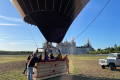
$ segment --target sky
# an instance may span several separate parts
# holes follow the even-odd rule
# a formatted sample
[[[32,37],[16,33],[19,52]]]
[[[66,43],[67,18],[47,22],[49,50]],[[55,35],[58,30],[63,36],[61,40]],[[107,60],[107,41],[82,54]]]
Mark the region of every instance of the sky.
[[[36,42],[39,48],[43,46],[41,45],[45,42],[45,38],[36,26],[32,26],[25,23],[20,15],[16,9],[10,1],[11,0],[0,0],[0,50],[15,51],[35,51],[37,48],[31,35],[27,27],[28,26],[31,31]],[[108,4],[102,12],[97,18],[90,26],[85,32],[76,39],[75,38],[76,46],[84,46],[82,45],[86,44],[86,38],[89,38],[90,43],[91,43],[93,48],[96,49],[100,48],[103,49],[107,47],[114,47],[114,44],[120,45],[120,36],[119,38],[120,30],[120,4],[119,6],[120,0],[110,0],[109,4]],[[63,42],[67,39],[70,43],[72,37],[76,38],[91,22],[97,15],[105,5],[108,1],[109,0],[90,0],[89,2],[79,14],[71,25],[66,34],[63,40]],[[55,43],[54,44],[55,46]]]

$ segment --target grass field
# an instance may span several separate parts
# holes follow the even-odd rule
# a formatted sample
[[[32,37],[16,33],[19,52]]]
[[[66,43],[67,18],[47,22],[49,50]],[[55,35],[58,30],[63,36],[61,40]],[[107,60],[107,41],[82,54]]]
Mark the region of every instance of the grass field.
[[[101,69],[100,65],[98,64],[98,60],[103,58],[107,58],[107,56],[103,56],[89,55],[69,55],[69,60],[70,60],[69,64],[70,70],[70,74],[67,74],[60,76],[48,79],[46,80],[120,80],[120,68],[116,68],[118,69],[114,71],[110,71],[107,67],[106,69]],[[22,73],[24,69],[27,56],[28,55],[0,55],[0,80],[27,80],[26,76],[22,75]]]

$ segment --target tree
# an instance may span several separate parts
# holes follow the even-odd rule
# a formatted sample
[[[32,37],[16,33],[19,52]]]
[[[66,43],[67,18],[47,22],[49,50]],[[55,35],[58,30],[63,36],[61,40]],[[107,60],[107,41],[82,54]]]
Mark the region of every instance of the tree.
[[[106,51],[107,54],[109,54],[109,51]]]
[[[99,49],[98,47],[97,51],[101,51],[100,47]]]
[[[110,50],[110,47],[109,47],[107,48],[106,49],[106,50]]]
[[[108,53],[111,53],[110,49],[109,51],[108,49]]]
[[[111,46],[110,50],[113,54],[114,52],[114,48],[112,47]]]
[[[116,43],[114,46],[114,49],[118,48],[117,47]]]
[[[115,52],[120,52],[120,47],[116,47]]]
[[[92,51],[95,51],[94,47],[93,49],[92,47]]]

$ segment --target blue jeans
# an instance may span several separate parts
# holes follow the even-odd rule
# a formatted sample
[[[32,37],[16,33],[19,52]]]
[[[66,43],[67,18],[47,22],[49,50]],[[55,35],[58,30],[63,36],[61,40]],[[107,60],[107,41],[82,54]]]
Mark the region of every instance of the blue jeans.
[[[23,74],[25,74],[25,72],[27,69],[27,64],[26,62],[25,67]]]
[[[28,67],[28,80],[33,80],[32,76],[33,74],[33,67]]]

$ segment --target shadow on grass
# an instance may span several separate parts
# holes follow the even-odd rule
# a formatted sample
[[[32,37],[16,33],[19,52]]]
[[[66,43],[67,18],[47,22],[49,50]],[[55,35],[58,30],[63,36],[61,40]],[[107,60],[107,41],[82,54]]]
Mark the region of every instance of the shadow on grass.
[[[47,79],[43,79],[46,80],[120,80],[120,79],[110,78],[100,77],[96,77],[88,76],[90,77],[80,74],[76,75],[70,74],[65,74],[60,76],[59,76]]]
[[[116,69],[118,68],[114,69],[113,71],[120,72],[120,69]],[[110,70],[111,71],[109,68],[109,67],[108,67],[103,70]]]
[[[116,69],[112,71],[120,72],[120,69]]]

